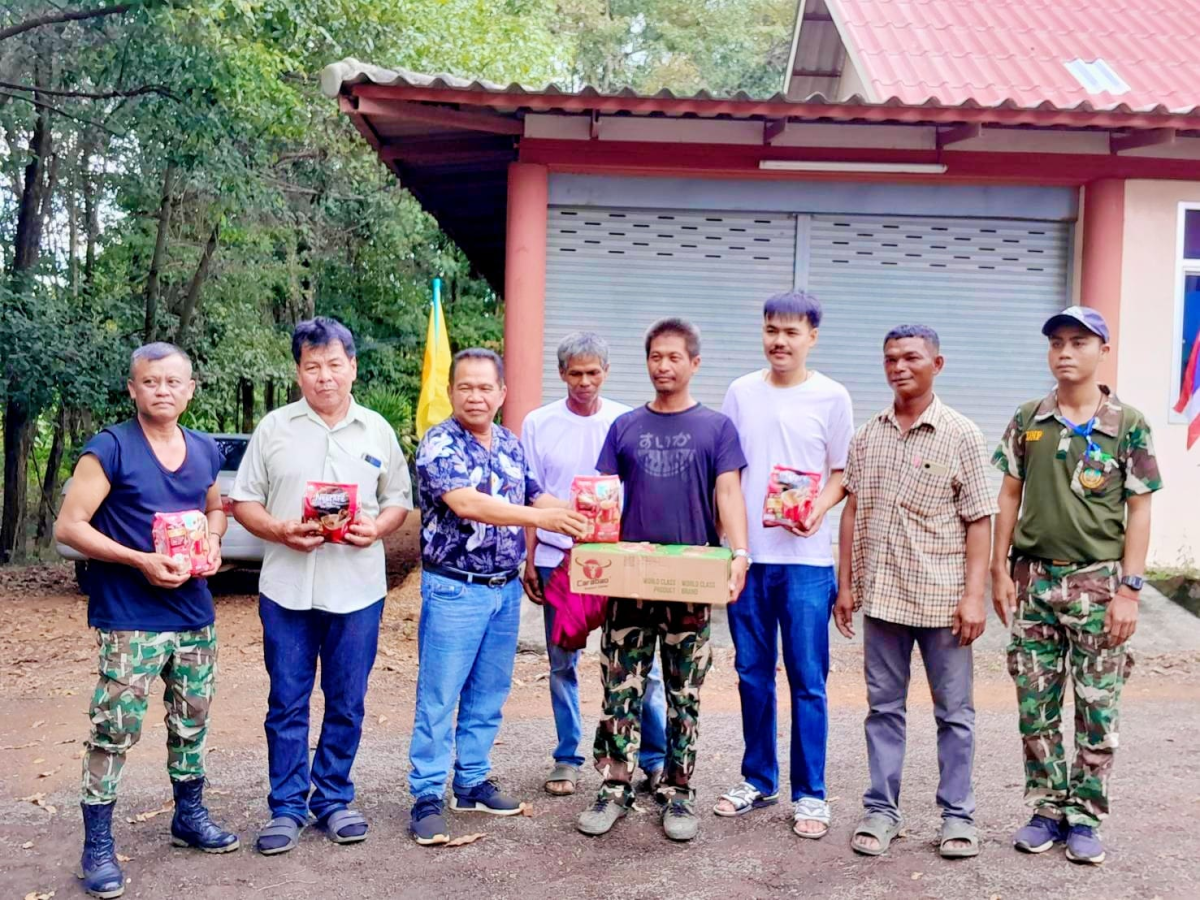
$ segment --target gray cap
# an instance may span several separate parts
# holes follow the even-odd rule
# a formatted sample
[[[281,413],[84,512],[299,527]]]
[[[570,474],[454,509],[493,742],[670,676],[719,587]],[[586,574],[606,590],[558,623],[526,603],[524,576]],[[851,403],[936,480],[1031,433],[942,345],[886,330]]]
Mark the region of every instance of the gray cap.
[[[1097,335],[1107,344],[1110,339],[1109,329],[1103,316],[1095,309],[1079,306],[1072,306],[1050,317],[1043,326],[1042,333],[1047,336],[1051,335],[1055,329],[1064,325],[1078,325]]]

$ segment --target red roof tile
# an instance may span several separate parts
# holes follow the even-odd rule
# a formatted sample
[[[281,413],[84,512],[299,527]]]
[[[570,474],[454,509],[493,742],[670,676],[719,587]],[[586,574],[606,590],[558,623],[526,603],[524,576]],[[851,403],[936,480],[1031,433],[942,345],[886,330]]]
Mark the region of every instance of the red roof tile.
[[[988,107],[1010,99],[1025,108],[1047,102],[1064,109],[1086,101],[1099,110],[1124,104],[1134,110],[1148,110],[1160,105],[1174,111],[1189,110],[1200,104],[1200,0],[828,0],[852,56],[877,99],[896,97],[908,104],[921,104],[932,98],[948,106],[973,101]],[[1089,93],[1065,66],[1073,60],[1093,61],[1100,58],[1131,88],[1127,93]]]

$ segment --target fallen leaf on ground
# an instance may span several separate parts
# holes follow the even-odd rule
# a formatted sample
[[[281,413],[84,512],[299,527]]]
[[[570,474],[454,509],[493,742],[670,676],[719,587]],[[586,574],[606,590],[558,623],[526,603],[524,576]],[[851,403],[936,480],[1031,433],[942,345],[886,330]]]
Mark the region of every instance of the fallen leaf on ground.
[[[118,861],[124,863],[133,861],[133,858],[125,854],[117,853],[116,857]]]
[[[27,849],[25,850],[31,849],[35,846],[33,841],[28,841],[21,845],[21,849]]]
[[[50,900],[55,896],[56,892],[52,890],[47,892],[31,891],[25,895],[24,900]]]
[[[913,872],[911,877],[913,881],[921,879],[923,873],[919,872]]]
[[[45,794],[42,792],[37,793],[18,798],[18,802],[27,802],[34,803],[36,806],[44,800]]]
[[[533,804],[522,802],[520,805],[520,814],[525,817],[534,817],[535,815]]]
[[[377,720],[378,724],[385,724],[388,720],[388,716],[380,714]]]
[[[451,840],[442,846],[447,848],[456,847],[471,844],[486,837],[488,833],[474,833],[472,834],[464,835]]]
[[[174,807],[174,801],[168,801],[164,806],[158,809],[139,813],[136,816],[127,818],[127,822],[131,824],[138,824],[149,820],[172,811]]]
[[[53,770],[45,771],[38,773],[38,778],[47,778],[53,776],[59,769],[55,769]]]
[[[527,685],[522,679],[516,678],[518,679],[513,679],[513,683],[518,687],[523,687]]]
[[[44,762],[45,760],[46,759],[40,757],[33,760],[33,764],[36,765]]]
[[[30,727],[34,729],[38,728],[45,724],[45,720],[36,720]]]

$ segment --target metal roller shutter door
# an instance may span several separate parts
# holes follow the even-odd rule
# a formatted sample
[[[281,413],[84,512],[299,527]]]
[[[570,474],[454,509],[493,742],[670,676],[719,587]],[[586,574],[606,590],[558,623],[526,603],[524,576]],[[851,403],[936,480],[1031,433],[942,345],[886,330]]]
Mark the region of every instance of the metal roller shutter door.
[[[558,376],[556,350],[561,339],[572,330],[594,330],[606,338],[612,347],[607,395],[634,406],[652,397],[642,341],[646,328],[662,316],[681,315],[700,327],[703,341],[701,370],[693,383],[693,392],[700,401],[718,408],[731,380],[762,364],[760,304],[768,295],[791,287],[794,277],[796,220],[794,215],[741,213],[554,207],[549,209],[543,395],[547,401],[562,395],[564,388]]]
[[[1040,329],[1047,316],[1069,304],[1069,227],[1066,223],[846,216],[812,216],[808,225],[807,286],[822,302],[825,314],[819,345],[812,357],[813,366],[845,384],[852,394],[858,423],[892,401],[882,368],[882,338],[897,324],[918,323],[932,326],[939,334],[947,365],[936,382],[940,397],[978,424],[990,444],[998,441],[1017,404],[1047,392],[1051,386]]]

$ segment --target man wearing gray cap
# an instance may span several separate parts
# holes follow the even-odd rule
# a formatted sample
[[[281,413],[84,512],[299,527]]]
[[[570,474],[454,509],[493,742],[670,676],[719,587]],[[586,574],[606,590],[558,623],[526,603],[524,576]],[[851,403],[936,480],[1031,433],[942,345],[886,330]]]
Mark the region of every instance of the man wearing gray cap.
[[[1016,685],[1025,762],[1025,801],[1035,810],[1031,820],[1014,834],[1013,845],[1022,852],[1039,853],[1065,842],[1067,859],[1077,863],[1102,864],[1106,854],[1096,830],[1109,811],[1109,781],[1118,740],[1118,707],[1121,690],[1133,664],[1126,642],[1135,630],[1150,533],[1151,494],[1162,487],[1149,427],[1140,411],[1122,403],[1097,377],[1098,366],[1110,351],[1108,325],[1097,310],[1075,306],[1051,317],[1042,329],[1049,342],[1048,363],[1058,385],[1047,397],[1022,404],[1008,427],[992,462],[1004,473],[993,547],[992,572],[996,612],[1012,629],[1007,662]],[[1062,733],[1062,704],[1068,672],[1075,688],[1075,755],[1069,774]]]

